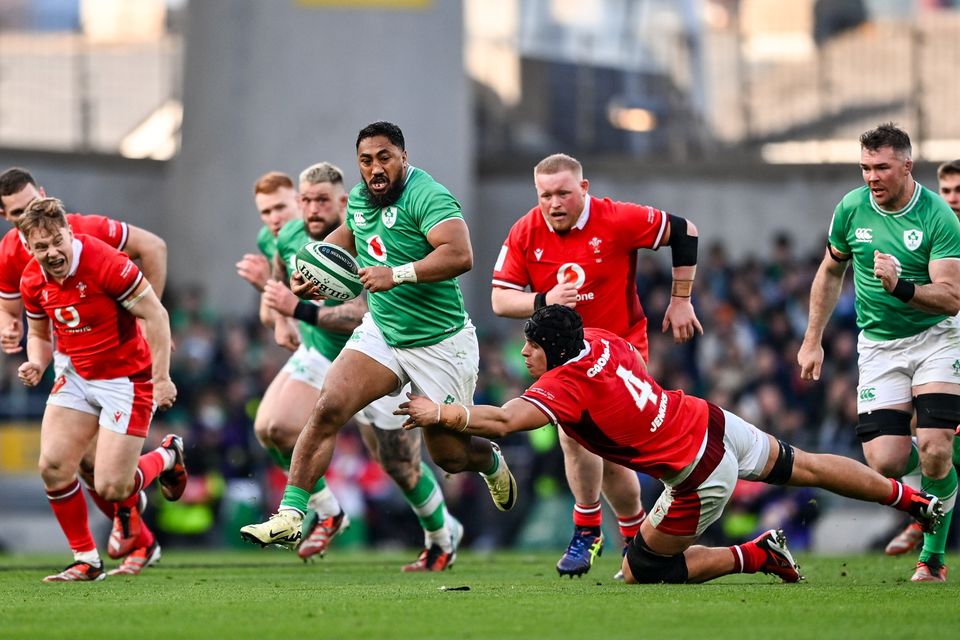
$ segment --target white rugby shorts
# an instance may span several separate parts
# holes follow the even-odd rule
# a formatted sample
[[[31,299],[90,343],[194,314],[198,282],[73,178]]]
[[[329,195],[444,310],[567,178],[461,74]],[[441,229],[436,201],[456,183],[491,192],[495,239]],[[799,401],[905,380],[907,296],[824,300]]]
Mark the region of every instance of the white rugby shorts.
[[[858,339],[858,352],[859,382],[857,390],[858,396],[858,414],[896,405],[912,403],[913,387],[928,383],[939,382],[960,384],[960,316],[952,316],[916,335],[895,340],[875,341],[865,337],[862,332]]]

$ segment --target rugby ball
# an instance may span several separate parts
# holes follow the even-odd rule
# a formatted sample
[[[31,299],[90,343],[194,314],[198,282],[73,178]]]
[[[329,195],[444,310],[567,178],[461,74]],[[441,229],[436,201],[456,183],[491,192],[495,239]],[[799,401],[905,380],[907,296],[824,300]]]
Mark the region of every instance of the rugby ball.
[[[294,265],[297,272],[308,282],[314,285],[325,298],[343,301],[354,299],[362,292],[363,288],[358,275],[359,266],[354,257],[337,245],[313,240],[301,247],[295,254]]]

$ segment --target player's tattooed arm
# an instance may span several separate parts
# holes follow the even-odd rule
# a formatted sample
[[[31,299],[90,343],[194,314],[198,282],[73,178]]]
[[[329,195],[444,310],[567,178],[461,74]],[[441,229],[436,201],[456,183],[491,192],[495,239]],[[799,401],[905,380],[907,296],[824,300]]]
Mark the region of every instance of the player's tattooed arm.
[[[362,319],[368,308],[365,300],[362,296],[336,306],[324,306],[319,308],[316,325],[320,328],[341,333],[351,333],[361,323]]]

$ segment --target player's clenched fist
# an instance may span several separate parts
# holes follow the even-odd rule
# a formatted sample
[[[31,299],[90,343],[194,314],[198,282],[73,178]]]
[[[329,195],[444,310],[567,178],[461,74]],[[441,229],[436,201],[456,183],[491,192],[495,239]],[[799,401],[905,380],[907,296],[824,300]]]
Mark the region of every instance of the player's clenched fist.
[[[176,400],[177,394],[177,390],[174,384],[170,378],[159,378],[153,380],[154,386],[154,399],[159,409],[164,410],[168,409],[173,405]]]
[[[874,274],[881,282],[884,289],[889,292],[894,289],[899,279],[900,266],[898,261],[894,256],[875,250],[874,255]]]
[[[572,283],[563,282],[556,285],[547,293],[546,300],[546,304],[558,304],[572,308],[576,307],[577,299],[577,287]]]
[[[36,363],[28,362],[30,361],[22,363],[18,369],[18,377],[23,384],[28,387],[33,387],[37,385],[42,378],[45,368]]]

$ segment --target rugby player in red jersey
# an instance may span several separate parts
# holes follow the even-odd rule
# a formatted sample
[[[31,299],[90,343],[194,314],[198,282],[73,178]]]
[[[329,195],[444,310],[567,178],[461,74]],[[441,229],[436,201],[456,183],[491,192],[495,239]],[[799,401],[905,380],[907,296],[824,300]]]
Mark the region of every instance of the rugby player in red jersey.
[[[654,250],[670,245],[673,259],[673,291],[661,330],[672,328],[676,343],[684,343],[703,330],[690,303],[697,258],[697,229],[691,222],[652,207],[590,196],[580,162],[566,154],[554,154],[542,160],[533,170],[539,203],[512,226],[494,268],[491,300],[496,315],[523,319],[547,304],[560,304],[577,309],[588,326],[606,329],[632,343],[646,360],[648,356],[647,321],[637,293],[636,276],[637,254],[640,249]],[[560,438],[568,483],[575,499],[573,538],[556,566],[560,575],[581,575],[589,571],[604,542],[601,530],[601,490],[616,514],[625,545],[636,532],[645,516],[640,500],[640,486],[634,471],[593,454],[561,431]]]
[[[632,344],[603,329],[584,329],[578,312],[562,305],[550,305],[535,312],[524,327],[526,341],[522,351],[527,368],[536,381],[523,394],[500,407],[484,406],[442,405],[421,396],[412,396],[396,413],[409,416],[404,428],[433,424],[471,435],[495,438],[553,423],[595,454],[661,480],[666,487],[629,546],[621,567],[627,583],[695,583],[734,573],[770,573],[789,583],[802,578],[781,530],[769,530],[752,541],[730,547],[707,547],[693,544],[705,529],[719,518],[739,478],[777,484],[819,487],[847,497],[889,505],[913,515],[927,531],[937,529],[943,518],[943,504],[938,498],[884,477],[856,460],[834,455],[808,453],[783,442],[713,404],[680,391],[665,390],[647,373],[644,361]]]
[[[124,557],[136,548],[142,529],[138,503],[141,490],[158,477],[166,499],[178,500],[186,484],[182,439],[170,434],[156,450],[140,455],[155,407],[168,409],[176,399],[176,388],[169,376],[170,334],[168,315],[149,283],[128,256],[97,239],[72,233],[61,202],[52,197],[32,201],[17,222],[33,258],[24,271],[19,288],[28,317],[27,360],[18,369],[19,378],[26,386],[37,386],[53,357],[52,329],[60,356],[55,363],[56,382],[50,394],[41,427],[40,471],[51,506],[74,554],[74,562],[61,572],[43,579],[48,582],[100,580],[106,575],[88,525],[86,505],[77,476],[81,458],[96,438],[95,493],[114,506],[114,525],[108,547],[111,557]]]
[[[139,260],[144,277],[150,282],[159,299],[162,295],[166,279],[167,263],[167,249],[164,240],[149,231],[103,216],[71,213],[66,216],[73,232],[93,236]],[[23,310],[19,288],[22,272],[32,258],[21,234],[14,227],[0,238],[0,350],[8,354],[21,353],[23,332],[21,321]],[[45,190],[25,168],[12,167],[0,174],[0,212],[6,220],[14,225],[29,203],[35,199],[46,196]],[[138,544],[110,574],[139,574],[143,568],[159,559],[160,552],[152,532],[144,523]],[[113,519],[114,505],[104,500],[95,492],[93,475],[95,447],[94,441],[80,464],[80,476],[95,504],[109,519]],[[141,499],[145,505],[147,499],[145,493]]]

